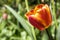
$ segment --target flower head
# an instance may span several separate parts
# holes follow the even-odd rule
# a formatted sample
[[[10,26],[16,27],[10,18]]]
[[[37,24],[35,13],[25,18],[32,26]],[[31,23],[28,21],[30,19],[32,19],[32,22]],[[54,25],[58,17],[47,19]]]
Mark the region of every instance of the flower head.
[[[29,21],[32,25],[40,30],[43,30],[47,28],[51,25],[52,21],[52,18],[50,10],[48,5],[46,4],[41,4],[37,5],[33,10],[31,10],[25,14],[25,15]]]

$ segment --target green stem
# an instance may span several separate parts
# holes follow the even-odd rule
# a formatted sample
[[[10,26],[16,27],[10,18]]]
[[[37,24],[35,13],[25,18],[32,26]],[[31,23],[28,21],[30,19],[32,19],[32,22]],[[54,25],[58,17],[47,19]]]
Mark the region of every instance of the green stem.
[[[20,1],[21,0],[16,0],[16,6],[18,6]]]
[[[56,33],[57,35],[57,26],[59,25],[56,25],[55,30],[55,38],[54,36],[55,39],[53,40],[57,40]],[[55,0],[55,11],[57,14],[57,0]]]
[[[58,25],[57,26],[57,21],[56,17],[55,8],[54,0],[52,0],[53,6],[52,4],[53,9],[53,13],[55,24],[56,29]]]
[[[40,0],[37,0],[38,4],[40,4]]]
[[[46,32],[49,38],[49,40],[54,40],[52,36],[50,31],[47,29],[46,28]]]
[[[34,37],[34,40],[36,40],[35,32],[33,26],[31,29],[33,37]],[[29,11],[28,1],[26,0],[25,0],[27,12]]]
[[[35,31],[34,32],[34,27],[32,27],[32,31],[34,38],[34,40],[36,40]]]
[[[25,1],[27,11],[29,11],[28,1],[26,0]]]
[[[57,24],[56,13],[56,8],[54,0],[52,0],[52,4],[53,10],[53,15],[55,23],[55,38],[54,36],[55,40],[56,40],[57,28],[58,25]]]

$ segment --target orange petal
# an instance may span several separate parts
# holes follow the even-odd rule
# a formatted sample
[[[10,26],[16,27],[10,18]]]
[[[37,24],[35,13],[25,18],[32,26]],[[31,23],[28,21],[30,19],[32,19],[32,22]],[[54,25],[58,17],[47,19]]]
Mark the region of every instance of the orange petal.
[[[35,12],[40,9],[44,6],[44,4],[40,4],[36,6],[34,10],[34,12]]]
[[[25,15],[27,18],[31,15],[34,15],[34,10],[30,10],[30,11],[25,14]]]

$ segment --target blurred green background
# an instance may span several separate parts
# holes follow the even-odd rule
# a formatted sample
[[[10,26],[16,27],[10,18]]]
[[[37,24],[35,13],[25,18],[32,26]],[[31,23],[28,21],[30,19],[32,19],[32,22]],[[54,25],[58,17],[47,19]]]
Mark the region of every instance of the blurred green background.
[[[51,11],[51,14],[52,14],[52,19],[54,20],[52,21],[52,25],[48,28],[49,33],[52,35],[53,38],[55,39],[55,35],[57,40],[60,40],[60,0],[0,0],[0,40],[49,40],[49,38],[45,30],[44,31],[41,31],[36,28],[33,27],[33,28],[31,24],[28,22],[28,20],[26,19],[25,14],[29,10],[33,9],[36,5],[44,3],[43,4],[48,4],[50,8]],[[55,28],[57,22],[57,27]],[[56,18],[54,19],[54,18]],[[56,21],[55,20],[56,19]],[[57,29],[55,30],[55,29]],[[57,30],[57,31],[56,31]]]

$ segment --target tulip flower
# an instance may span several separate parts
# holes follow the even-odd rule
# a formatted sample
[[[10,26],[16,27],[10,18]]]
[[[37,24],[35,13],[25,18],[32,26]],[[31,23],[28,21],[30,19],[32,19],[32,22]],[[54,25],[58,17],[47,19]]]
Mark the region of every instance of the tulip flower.
[[[31,10],[25,14],[25,15],[31,24],[36,28],[40,30],[44,30],[50,26],[52,22],[52,16],[48,5],[46,4],[41,4],[37,5],[33,10]]]

